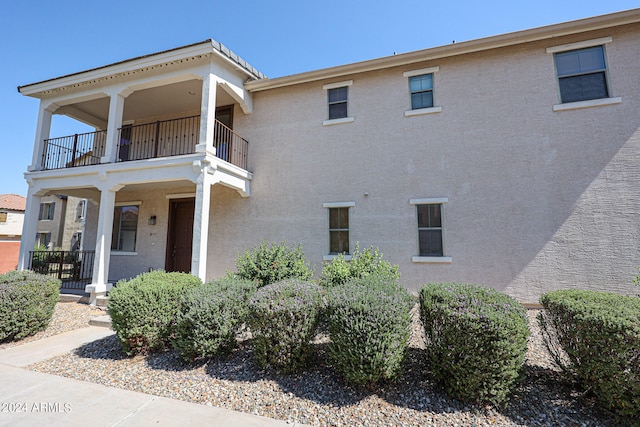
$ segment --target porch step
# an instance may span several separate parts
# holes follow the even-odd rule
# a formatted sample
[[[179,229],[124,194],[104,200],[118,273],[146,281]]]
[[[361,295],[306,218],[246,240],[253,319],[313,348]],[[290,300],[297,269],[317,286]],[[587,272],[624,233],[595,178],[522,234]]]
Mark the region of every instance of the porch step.
[[[96,298],[96,306],[102,308],[106,309],[108,305],[108,297],[104,296],[101,296]]]
[[[89,296],[85,294],[84,295],[76,294],[61,293],[59,296],[59,302],[64,302],[62,303],[70,302],[83,303],[87,304],[89,301]]]
[[[107,313],[107,315],[92,317],[89,322],[89,325],[94,326],[98,326],[102,327],[111,328],[111,319],[109,315]]]

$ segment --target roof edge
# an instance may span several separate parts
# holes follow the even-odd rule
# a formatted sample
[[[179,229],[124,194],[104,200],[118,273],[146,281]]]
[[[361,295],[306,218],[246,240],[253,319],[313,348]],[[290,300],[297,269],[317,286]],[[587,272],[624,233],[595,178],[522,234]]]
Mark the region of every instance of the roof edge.
[[[539,27],[446,45],[354,63],[321,69],[272,79],[265,79],[246,82],[245,86],[251,92],[267,90],[288,86],[360,73],[447,57],[466,54],[568,35],[640,22],[640,8],[619,12]]]
[[[106,71],[130,63],[140,63],[139,66],[147,66],[146,62],[154,58],[158,58],[182,51],[186,51],[184,56],[190,56],[201,51],[206,52],[212,51],[217,53],[225,59],[231,62],[237,67],[241,69],[250,77],[257,79],[265,79],[266,76],[237,55],[223,44],[211,38],[203,41],[173,48],[120,61],[90,69],[69,74],[17,87],[18,92],[27,96],[33,96],[47,89],[46,87],[51,83],[67,80],[68,82],[61,85],[54,85],[60,87],[82,81],[91,80],[109,75]],[[83,79],[78,78],[83,75],[87,77]],[[114,70],[113,75],[119,71]]]

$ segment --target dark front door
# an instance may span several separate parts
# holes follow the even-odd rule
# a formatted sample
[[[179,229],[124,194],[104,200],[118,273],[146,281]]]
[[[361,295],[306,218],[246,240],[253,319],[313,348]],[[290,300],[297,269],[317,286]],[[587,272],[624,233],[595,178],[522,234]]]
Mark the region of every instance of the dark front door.
[[[170,201],[168,238],[167,243],[166,265],[165,267],[166,271],[191,272],[192,243],[193,237],[193,228],[195,201],[194,199],[181,199]]]

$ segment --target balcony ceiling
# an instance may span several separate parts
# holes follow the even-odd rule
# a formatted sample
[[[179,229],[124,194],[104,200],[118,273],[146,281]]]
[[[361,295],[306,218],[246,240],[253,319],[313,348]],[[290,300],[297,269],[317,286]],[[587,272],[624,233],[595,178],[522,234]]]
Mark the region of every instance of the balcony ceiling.
[[[201,104],[202,80],[191,80],[134,92],[125,99],[123,121],[132,121],[148,119],[160,119],[174,117],[200,110]],[[109,97],[101,98],[63,106],[57,110],[56,114],[66,115],[89,125],[102,129],[106,129],[109,111]],[[233,105],[234,101],[224,90],[218,89],[217,93],[216,106]]]

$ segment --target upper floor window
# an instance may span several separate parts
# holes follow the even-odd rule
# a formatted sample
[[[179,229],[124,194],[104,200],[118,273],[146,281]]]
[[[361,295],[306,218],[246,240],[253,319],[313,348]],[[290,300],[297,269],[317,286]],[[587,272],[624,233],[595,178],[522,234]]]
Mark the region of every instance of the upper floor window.
[[[603,45],[591,47],[555,53],[554,56],[559,84],[561,102],[566,103],[605,98],[609,97],[609,92],[607,83],[606,64]]]
[[[411,109],[405,112],[405,116],[414,116],[441,112],[443,108],[435,106],[434,95],[434,79],[435,73],[439,71],[439,66],[420,69],[404,72],[403,76],[408,78],[410,105]]]
[[[47,202],[43,203],[40,203],[39,217],[37,218],[40,220],[53,220],[54,216],[55,207],[55,203],[53,202]]]
[[[328,107],[328,120],[323,121],[323,125],[327,125],[350,122],[354,119],[348,115],[349,109],[348,104],[349,92],[349,88],[353,83],[353,81],[345,81],[322,85],[323,89],[327,91]]]
[[[344,87],[334,88],[328,90],[328,102],[329,120],[338,119],[347,117],[348,95],[348,87]]]
[[[433,73],[414,76],[409,77],[409,84],[411,99],[411,109],[413,110],[433,107]]]
[[[8,214],[7,212],[0,212],[0,223],[3,223],[7,222],[7,218]]]
[[[136,250],[137,230],[139,207],[136,205],[123,205],[121,206],[116,206],[114,210],[114,214],[111,249],[115,251],[133,252]]]

